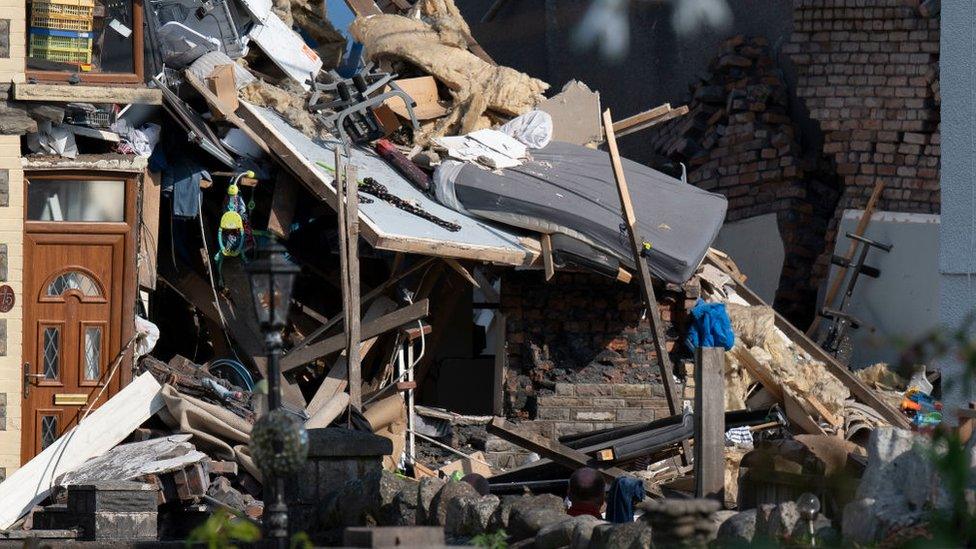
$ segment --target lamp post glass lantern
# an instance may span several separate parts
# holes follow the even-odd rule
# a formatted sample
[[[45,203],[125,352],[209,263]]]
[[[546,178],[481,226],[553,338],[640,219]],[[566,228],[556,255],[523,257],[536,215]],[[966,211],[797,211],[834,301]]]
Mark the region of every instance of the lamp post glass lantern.
[[[273,241],[258,248],[256,259],[247,266],[255,312],[263,334],[267,361],[268,413],[257,421],[252,430],[250,443],[255,460],[265,473],[265,490],[266,506],[263,520],[268,541],[277,547],[288,547],[288,522],[287,507],[284,500],[284,476],[300,468],[307,453],[307,437],[303,427],[288,413],[281,408],[280,357],[283,343],[281,331],[287,323],[292,287],[300,268],[287,259],[287,250],[280,244]]]

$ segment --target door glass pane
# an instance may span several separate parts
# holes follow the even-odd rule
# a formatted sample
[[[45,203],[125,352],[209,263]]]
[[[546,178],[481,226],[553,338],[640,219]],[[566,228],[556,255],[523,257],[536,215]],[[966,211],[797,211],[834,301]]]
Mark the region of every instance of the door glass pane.
[[[102,328],[97,327],[85,327],[85,371],[84,376],[86,381],[97,381],[100,376]]]
[[[28,184],[28,204],[27,219],[34,221],[105,222],[124,222],[124,181],[117,180],[31,180]]]
[[[28,56],[27,65],[29,69],[90,73],[132,73],[134,69],[133,43],[135,38],[132,0],[40,0],[26,3],[30,21],[27,39]]]
[[[57,276],[48,286],[46,293],[47,296],[60,296],[69,290],[79,290],[85,297],[100,297],[100,291],[98,286],[93,279],[84,273],[76,271],[69,271]]]
[[[49,415],[41,416],[41,448],[42,450],[49,446],[57,440],[58,424],[58,420],[57,416]]]
[[[45,327],[43,337],[43,362],[45,379],[58,379],[59,375],[60,340],[59,327]]]

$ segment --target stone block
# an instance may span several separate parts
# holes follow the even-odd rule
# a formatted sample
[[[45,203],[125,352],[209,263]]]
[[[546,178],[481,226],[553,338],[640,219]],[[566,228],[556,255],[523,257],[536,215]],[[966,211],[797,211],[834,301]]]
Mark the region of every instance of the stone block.
[[[617,411],[594,411],[582,409],[574,410],[573,418],[579,421],[613,421],[617,419]]]
[[[581,396],[612,396],[612,385],[596,384],[578,384],[576,387],[576,395]]]
[[[652,396],[651,385],[621,384],[612,386],[614,396],[629,398],[647,398]]]

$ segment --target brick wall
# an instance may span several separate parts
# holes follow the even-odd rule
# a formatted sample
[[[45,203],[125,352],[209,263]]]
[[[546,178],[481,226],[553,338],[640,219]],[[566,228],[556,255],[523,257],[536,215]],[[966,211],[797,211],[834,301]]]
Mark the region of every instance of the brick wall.
[[[938,16],[929,18],[903,0],[794,0],[794,32],[783,50],[796,65],[798,76],[796,93],[824,132],[823,152],[832,159],[843,182],[843,192],[827,235],[828,251],[819,258],[813,277],[818,280],[825,275],[838,221],[844,209],[863,209],[877,180],[884,180],[886,187],[877,206],[878,210],[921,213],[940,213],[939,174],[940,137],[939,128],[939,58],[940,24]]]
[[[643,423],[670,416],[662,384],[588,384],[556,383],[554,392],[537,397],[537,418],[530,423],[522,423],[520,427],[553,439],[567,435],[636,423]],[[506,469],[522,465],[528,458],[530,452],[492,435],[486,443],[486,456],[494,465]]]
[[[547,284],[539,271],[507,271],[502,277],[500,309],[506,319],[505,414],[511,418],[532,420],[519,425],[549,438],[580,432],[652,420],[668,414],[649,323],[642,319],[643,308],[637,280],[627,285],[599,275],[560,272]],[[655,288],[672,358],[677,361],[688,352],[678,343],[684,332],[688,311],[698,298],[701,289],[693,282],[682,287],[671,285]],[[490,459],[503,468],[515,467],[527,458],[528,453],[495,437],[489,437],[486,450]]]
[[[557,383],[606,383],[661,384],[649,322],[641,319],[643,308],[637,280],[627,285],[599,275],[576,273],[559,273],[547,284],[540,273],[512,271],[504,274],[501,286],[501,312],[506,316],[506,413],[511,417],[535,418],[537,397],[554,391]],[[676,341],[682,335],[686,309],[693,305],[698,296],[698,288],[670,286],[657,291],[662,317],[665,323],[669,350],[683,352]]]
[[[0,422],[0,466],[9,474],[20,466],[21,428],[21,387],[23,295],[23,242],[24,180],[20,156],[20,137],[15,135],[0,135],[0,171],[5,172],[8,191],[8,203],[0,207],[0,244],[3,248],[6,267],[0,278],[0,284],[10,285],[15,294],[15,304],[12,310],[6,313],[0,313],[0,321],[5,328],[0,335],[0,346],[4,351],[0,356],[0,399],[3,418]]]
[[[776,61],[776,55],[764,37],[735,36],[723,43],[710,65],[710,73],[691,85],[690,113],[659,128],[650,134],[650,147],[673,161],[686,164],[689,184],[727,196],[729,203],[727,221],[736,221],[774,212],[786,254],[774,305],[793,321],[801,321],[809,312],[808,304],[816,297],[816,287],[809,275],[813,262],[823,249],[823,239],[834,211],[838,190],[829,162],[816,151],[803,150],[797,126],[790,116],[790,93],[783,73]]]

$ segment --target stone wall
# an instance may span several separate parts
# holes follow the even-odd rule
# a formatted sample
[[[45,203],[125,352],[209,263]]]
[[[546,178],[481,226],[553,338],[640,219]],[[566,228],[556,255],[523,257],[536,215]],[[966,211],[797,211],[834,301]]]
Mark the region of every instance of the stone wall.
[[[885,186],[876,210],[918,213],[940,213],[940,123],[939,67],[940,17],[930,17],[914,3],[901,0],[794,0],[794,32],[782,51],[791,58],[798,72],[796,94],[823,131],[823,153],[832,159],[844,187],[827,235],[828,250],[832,250],[838,221],[844,209],[863,209],[877,181],[884,180]],[[822,279],[828,267],[829,251],[820,256],[812,276]]]

